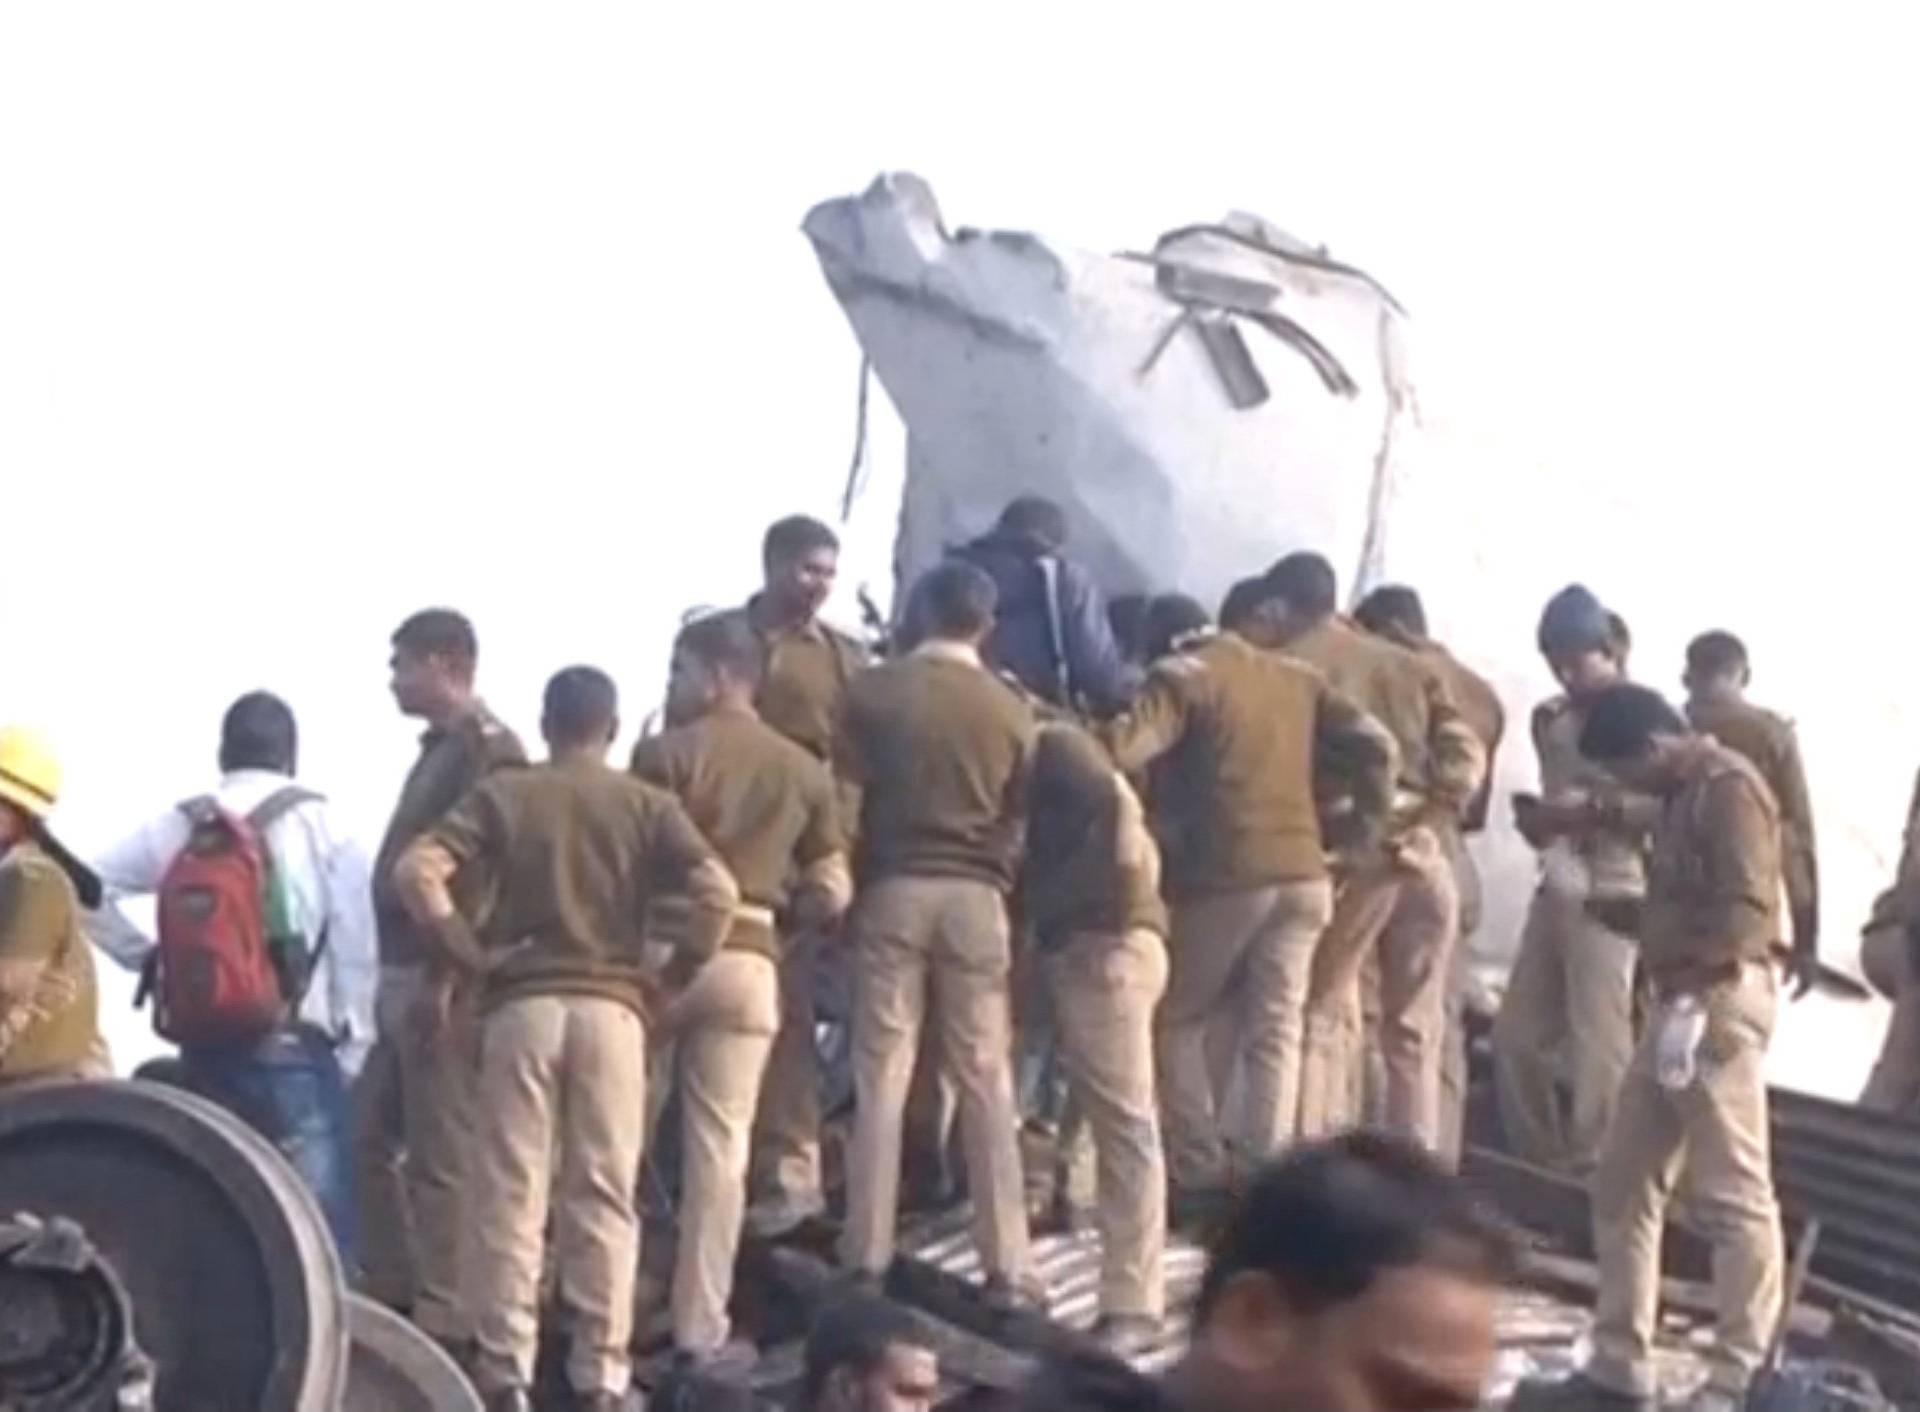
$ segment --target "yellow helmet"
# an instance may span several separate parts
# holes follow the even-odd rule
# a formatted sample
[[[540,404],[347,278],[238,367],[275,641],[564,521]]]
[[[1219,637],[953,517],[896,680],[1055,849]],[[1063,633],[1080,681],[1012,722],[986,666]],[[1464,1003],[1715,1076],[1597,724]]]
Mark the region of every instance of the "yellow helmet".
[[[26,726],[0,727],[0,799],[12,804],[36,819],[44,818],[53,808],[61,788],[61,770],[50,743],[42,734]]]

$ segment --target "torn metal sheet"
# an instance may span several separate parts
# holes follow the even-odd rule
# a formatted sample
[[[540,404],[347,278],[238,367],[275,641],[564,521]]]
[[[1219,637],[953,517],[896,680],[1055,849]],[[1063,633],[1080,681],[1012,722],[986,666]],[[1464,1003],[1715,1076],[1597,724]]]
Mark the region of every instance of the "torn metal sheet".
[[[925,181],[902,174],[881,178],[864,194],[816,206],[803,227],[873,369],[908,427],[908,466],[895,568],[908,581],[956,544],[983,532],[1015,494],[1045,494],[1069,510],[1076,554],[1109,593],[1179,589],[1216,602],[1235,579],[1296,548],[1325,551],[1356,590],[1385,573],[1393,495],[1414,447],[1416,408],[1398,305],[1369,278],[1247,215],[1169,233],[1147,255],[1098,256],[1023,234],[950,232]]]

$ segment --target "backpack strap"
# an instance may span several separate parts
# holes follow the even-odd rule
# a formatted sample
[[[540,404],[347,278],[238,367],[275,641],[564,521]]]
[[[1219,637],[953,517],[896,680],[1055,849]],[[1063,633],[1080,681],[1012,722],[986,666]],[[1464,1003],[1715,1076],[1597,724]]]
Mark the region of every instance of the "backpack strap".
[[[307,803],[323,801],[325,796],[297,785],[290,785],[275,791],[245,816],[248,824],[259,835],[297,808]]]

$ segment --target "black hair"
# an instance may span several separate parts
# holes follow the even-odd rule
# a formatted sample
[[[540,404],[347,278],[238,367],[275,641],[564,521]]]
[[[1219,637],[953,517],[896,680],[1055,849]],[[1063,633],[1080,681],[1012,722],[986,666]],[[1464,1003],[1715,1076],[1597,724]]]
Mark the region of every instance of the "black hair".
[[[931,1348],[928,1337],[909,1311],[877,1295],[853,1294],[828,1303],[815,1319],[805,1344],[801,1409],[817,1408],[829,1377],[838,1369],[845,1367],[864,1377],[880,1366],[892,1346]]]
[[[1746,646],[1735,634],[1722,630],[1713,630],[1696,637],[1686,650],[1687,667],[1691,673],[1709,678],[1744,674],[1749,668],[1749,658]]]
[[[1578,747],[1581,754],[1595,763],[1606,764],[1632,759],[1644,753],[1657,735],[1685,735],[1689,731],[1683,719],[1658,692],[1636,684],[1620,684],[1603,691],[1589,704]]]
[[[754,1412],[758,1405],[752,1387],[744,1381],[718,1376],[691,1365],[677,1365],[668,1369],[664,1376],[650,1389],[646,1404],[650,1412]]]
[[[611,733],[618,717],[618,698],[616,685],[607,674],[595,667],[582,665],[566,668],[554,675],[546,686],[543,704],[543,726],[551,744],[564,747],[590,744]]]
[[[477,637],[471,621],[461,613],[448,608],[431,608],[415,613],[404,621],[392,636],[392,646],[419,658],[440,657],[462,675],[471,677],[477,665]]]
[[[297,727],[294,713],[284,700],[263,690],[245,694],[232,703],[223,717],[218,760],[222,771],[250,769],[293,774],[297,760]]]
[[[794,560],[821,549],[840,550],[840,540],[834,531],[820,520],[804,515],[792,515],[776,521],[765,532],[762,545],[762,564],[768,567]]]
[[[1237,630],[1251,620],[1276,595],[1265,578],[1255,577],[1240,580],[1233,584],[1224,596],[1219,609],[1218,620],[1221,627],[1227,630]]]
[[[911,614],[922,635],[963,639],[977,638],[992,627],[999,597],[995,582],[985,571],[964,560],[948,559],[923,575],[911,594]]]
[[[742,613],[711,615],[682,627],[675,641],[675,651],[684,651],[710,669],[719,669],[738,681],[757,687],[764,673],[766,653],[763,642]]]
[[[1213,1245],[1195,1313],[1195,1328],[1204,1327],[1230,1280],[1249,1271],[1271,1276],[1294,1307],[1312,1313],[1362,1297],[1382,1271],[1431,1263],[1494,1284],[1512,1277],[1516,1252],[1510,1231],[1426,1151],[1397,1137],[1362,1131],[1299,1147],[1257,1172]]]
[[[1338,601],[1337,577],[1329,561],[1320,554],[1303,551],[1285,556],[1271,567],[1266,576],[1266,584],[1272,595],[1286,603],[1296,614],[1311,618],[1322,618],[1334,612]]]
[[[1210,626],[1210,618],[1204,606],[1196,599],[1184,594],[1175,593],[1156,596],[1148,605],[1143,632],[1147,660],[1152,661],[1168,654],[1177,639]]]
[[[1069,530],[1066,513],[1057,502],[1038,496],[1022,496],[1009,503],[1001,514],[997,528],[1001,533],[1021,541],[1029,547],[1043,553],[1057,552],[1066,545]]]
[[[1368,631],[1382,635],[1391,635],[1396,631],[1422,640],[1428,636],[1428,622],[1422,601],[1416,589],[1402,585],[1386,585],[1372,591],[1355,610],[1355,619]]]

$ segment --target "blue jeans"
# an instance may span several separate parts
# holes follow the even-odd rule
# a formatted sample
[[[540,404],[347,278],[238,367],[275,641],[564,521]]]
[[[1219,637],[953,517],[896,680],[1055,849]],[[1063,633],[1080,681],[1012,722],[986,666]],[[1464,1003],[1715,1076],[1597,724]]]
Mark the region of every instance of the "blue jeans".
[[[276,1033],[258,1044],[238,1049],[196,1049],[182,1053],[185,1087],[234,1114],[273,1145],[291,1165],[319,1202],[350,1278],[354,1269],[356,1211],[351,1179],[347,1098],[344,1078],[333,1045],[319,1030],[302,1024]]]

